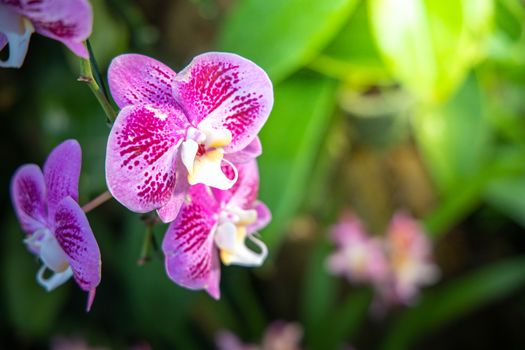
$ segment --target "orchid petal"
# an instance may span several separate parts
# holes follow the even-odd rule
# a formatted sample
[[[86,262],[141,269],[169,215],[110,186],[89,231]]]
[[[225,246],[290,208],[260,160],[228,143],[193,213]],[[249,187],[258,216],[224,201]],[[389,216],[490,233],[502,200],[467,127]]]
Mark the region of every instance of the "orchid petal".
[[[54,217],[55,208],[62,199],[68,196],[72,197],[76,201],[78,201],[78,186],[81,169],[81,149],[79,143],[75,140],[67,140],[55,147],[48,157],[44,165],[44,176],[47,189],[48,215],[49,218]]]
[[[174,86],[174,95],[176,99],[187,113],[189,119],[193,125],[201,129],[201,125],[210,127],[216,130],[227,130],[231,133],[232,139],[231,143],[225,147],[225,153],[231,153],[241,150],[251,143],[267,119],[273,104],[273,94],[272,85],[266,73],[254,63],[237,55],[229,53],[207,53],[195,57],[189,65],[175,77]]]
[[[108,70],[108,81],[112,96],[114,100],[120,108],[130,105],[139,104],[168,105],[174,105],[175,101],[172,95],[172,84],[176,74],[169,67],[158,61],[143,55],[135,54],[124,54],[113,59]]]
[[[215,222],[212,211],[200,202],[194,202],[183,206],[176,220],[172,222],[167,231],[163,241],[162,248],[165,255],[165,263],[168,276],[176,283],[184,287],[195,290],[204,289],[215,299],[219,299],[220,295],[219,285],[220,273],[220,267],[212,233]],[[204,192],[205,186],[198,186]]]
[[[21,67],[25,58],[28,48],[29,42],[31,35],[34,31],[33,25],[29,21],[9,7],[8,7],[0,3],[0,33],[2,37],[0,40],[0,50],[5,47],[6,43],[9,43],[9,56],[7,60],[0,60],[0,67],[19,68]]]
[[[8,43],[8,39],[4,34],[0,32],[0,51],[3,50]]]
[[[184,202],[189,188],[189,184],[185,181],[176,181],[174,189],[170,199],[165,205],[157,209],[157,213],[162,222],[167,223],[172,222],[177,216]],[[187,178],[187,171],[183,167],[179,167],[176,171],[176,178],[181,179]]]
[[[44,177],[39,167],[33,164],[28,164],[19,168],[13,177],[11,184],[11,197],[16,214],[24,231],[29,234],[31,234],[39,229],[43,229],[47,227],[45,204],[46,191],[45,186]]]
[[[158,109],[152,106],[144,106],[128,106],[121,110],[112,128],[108,141],[106,160],[106,178],[109,190],[116,199],[130,210],[141,213],[160,208],[167,204],[171,198],[177,181],[187,181],[182,179],[176,179],[176,159],[179,142],[184,136],[185,130],[181,120],[182,113],[179,109],[173,108]]]
[[[247,234],[251,234],[262,229],[268,225],[271,220],[272,216],[270,211],[266,205],[259,201],[254,202],[254,208],[257,214],[257,218],[255,222],[247,226]]]
[[[44,264],[37,273],[37,282],[41,285],[49,292],[53,290],[59,286],[65,283],[73,274],[73,270],[69,267],[65,270],[61,272],[53,272],[53,275],[49,278],[46,279],[44,276],[45,270],[48,268]]]
[[[101,260],[100,251],[94,235],[85,214],[80,207],[77,202],[70,197],[66,197],[58,204],[55,214],[55,236],[58,243],[67,256],[70,265],[75,279],[78,285],[84,290],[90,292],[94,290],[100,282],[101,276]]]
[[[89,54],[86,47],[82,43],[90,36],[92,29],[93,17],[92,8],[87,0],[42,0],[40,1],[22,1],[21,6],[17,6],[18,12],[30,19],[38,33],[50,38],[57,40],[63,43],[78,56],[85,58],[89,58]]]
[[[256,160],[252,160],[251,162],[243,163],[237,165],[239,175],[239,179],[235,185],[231,190],[231,197],[228,203],[232,206],[237,206],[244,209],[251,208],[257,197],[259,185],[259,174]]]
[[[236,164],[249,162],[258,157],[262,154],[262,146],[259,137],[255,137],[250,144],[243,149],[237,152],[224,155],[227,159]]]

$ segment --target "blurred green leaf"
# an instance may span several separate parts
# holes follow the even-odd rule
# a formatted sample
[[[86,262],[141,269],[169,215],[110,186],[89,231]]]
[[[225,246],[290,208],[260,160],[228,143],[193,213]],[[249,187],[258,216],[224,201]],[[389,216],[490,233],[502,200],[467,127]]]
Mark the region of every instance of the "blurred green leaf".
[[[263,154],[259,159],[260,175],[261,179],[260,196],[272,211],[273,219],[264,236],[265,241],[271,249],[277,245],[282,238],[285,226],[298,207],[308,188],[308,182],[321,143],[334,108],[335,92],[335,85],[333,81],[313,75],[300,74],[275,87],[275,103],[272,113],[260,135],[263,146]]]
[[[321,1],[313,0],[247,0],[241,2],[231,15],[225,22],[219,37],[219,49],[234,52],[249,58],[264,68],[275,83],[280,81],[309,62],[328,42],[342,27],[356,5],[357,0],[325,0]]]
[[[361,1],[345,26],[324,52],[314,59],[309,65],[312,68],[332,77],[353,83],[359,86],[368,86],[379,82],[389,78],[389,74],[386,67],[383,62],[379,51],[376,45],[370,26],[366,2]]]
[[[326,269],[326,258],[332,247],[323,236],[314,244],[315,248],[311,254],[309,263],[304,273],[304,278],[302,290],[301,311],[301,320],[306,330],[306,337],[322,336],[317,330],[322,324],[326,318],[327,313],[332,309],[336,292],[336,279],[329,275]],[[315,340],[310,341],[315,343]]]
[[[417,340],[429,335],[433,331],[446,324],[467,314],[477,308],[506,296],[525,285],[525,257],[515,258],[486,267],[469,275],[427,293],[417,306],[404,312],[387,334],[382,350],[400,350],[409,349]]]
[[[119,275],[123,277],[128,305],[132,306],[131,313],[133,320],[131,324],[138,335],[167,340],[181,348],[194,348],[192,337],[187,337],[187,320],[189,308],[195,297],[194,292],[178,286],[169,279],[165,271],[163,259],[160,252],[154,254],[151,261],[142,266],[136,265],[138,260],[145,232],[145,226],[137,215],[127,214],[125,236],[118,246],[117,253],[120,257]],[[167,228],[163,225],[158,227],[156,231],[162,232]]]
[[[485,199],[492,205],[510,217],[525,228],[525,152],[514,152],[518,158],[511,158],[505,154],[501,156],[507,156],[509,165],[514,165],[512,168],[515,172],[509,172],[503,176],[496,178],[488,184],[485,193]]]
[[[489,155],[491,131],[477,80],[474,76],[471,76],[454,96],[443,106],[420,109],[415,116],[414,121],[415,135],[420,149],[435,181],[442,193],[447,194],[463,181],[477,173]]]
[[[46,292],[44,288],[37,283],[36,275],[41,263],[34,255],[27,251],[23,242],[24,235],[14,220],[9,220],[7,225],[3,225],[3,231],[6,235],[2,249],[2,271],[5,278],[3,285],[6,297],[5,304],[7,312],[7,316],[15,330],[15,335],[24,338],[45,338],[56,329],[56,323],[59,313],[71,286],[76,284],[72,279],[64,285],[51,292]],[[83,313],[85,309],[79,309],[78,313]],[[79,288],[76,292],[83,293]]]
[[[493,0],[444,0],[440,1],[402,0],[370,0],[371,22],[377,43],[384,58],[394,75],[413,93],[428,102],[441,101],[447,98],[463,80],[470,67],[484,55],[484,48],[492,27],[493,7]]]

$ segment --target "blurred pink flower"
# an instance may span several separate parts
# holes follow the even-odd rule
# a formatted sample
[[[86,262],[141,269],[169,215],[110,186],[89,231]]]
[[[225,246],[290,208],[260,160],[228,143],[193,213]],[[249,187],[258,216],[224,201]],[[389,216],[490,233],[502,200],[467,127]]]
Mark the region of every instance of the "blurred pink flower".
[[[83,42],[91,35],[93,18],[91,6],[87,0],[0,0],[0,51],[9,43],[9,58],[4,61],[0,60],[0,67],[7,67],[18,68],[22,65],[27,52],[31,34],[35,32],[63,43],[76,55],[85,58],[90,57]]]
[[[217,334],[216,339],[217,350],[301,350],[300,344],[303,334],[302,327],[296,323],[289,323],[282,321],[275,321],[268,326],[263,337],[260,345],[243,343],[236,335],[228,331],[222,331]]]
[[[337,247],[336,251],[329,256],[327,262],[328,271],[335,275],[345,276],[351,283],[370,283],[376,290],[379,299],[376,300],[376,305],[383,307],[394,304],[412,304],[417,298],[421,287],[434,283],[439,278],[439,269],[432,260],[432,244],[418,222],[406,214],[401,212],[395,214],[384,237],[373,237],[366,232],[358,218],[346,215],[332,229],[331,238]]]
[[[327,268],[332,274],[346,277],[350,282],[357,283],[370,283],[374,284],[381,283],[387,278],[389,271],[388,263],[385,255],[381,240],[370,236],[366,233],[359,219],[353,216],[348,215],[344,215],[341,219],[339,223],[334,226],[331,231],[331,239],[337,246],[337,250],[327,258]]]
[[[432,259],[432,243],[418,222],[404,212],[398,212],[394,216],[388,229],[385,239],[385,244],[389,258],[392,277],[391,282],[384,290],[387,298],[395,302],[410,304],[414,302],[418,296],[421,287],[435,283],[439,277],[439,269]]]

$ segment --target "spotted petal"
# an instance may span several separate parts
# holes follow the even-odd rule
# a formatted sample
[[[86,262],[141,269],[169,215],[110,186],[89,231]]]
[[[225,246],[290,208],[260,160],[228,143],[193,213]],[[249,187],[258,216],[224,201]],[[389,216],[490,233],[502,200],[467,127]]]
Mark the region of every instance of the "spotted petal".
[[[167,204],[174,192],[176,181],[176,172],[177,150],[179,142],[184,135],[185,129],[181,122],[184,118],[181,111],[175,108],[169,108],[159,109],[152,106],[128,106],[121,110],[109,135],[106,158],[106,178],[108,187],[113,196],[130,210],[141,213],[160,208]]]
[[[254,208],[257,214],[257,218],[255,222],[247,227],[247,234],[251,234],[260,230],[267,226],[271,220],[272,216],[270,211],[266,205],[263,202],[257,201],[254,204]]]
[[[13,177],[11,184],[11,197],[15,211],[22,227],[26,233],[31,234],[40,229],[46,228],[47,224],[46,218],[45,199],[45,188],[44,177],[39,167],[33,164],[28,164],[19,168]]]
[[[40,34],[59,41],[63,43],[78,56],[85,58],[89,57],[87,49],[83,43],[90,35],[92,30],[93,16],[91,6],[87,0],[22,0],[18,1],[6,1],[9,5],[32,22],[36,31]]]
[[[229,130],[232,136],[232,142],[224,148],[226,153],[233,153],[246,147],[255,137],[267,119],[273,104],[273,91],[271,82],[265,72],[253,62],[234,54],[217,52],[203,54],[195,57],[189,65],[175,77],[174,88],[175,98],[187,113],[192,124],[200,129]]]
[[[77,202],[70,197],[66,197],[58,204],[55,214],[55,236],[57,241],[67,256],[68,260],[73,272],[73,275],[78,285],[84,290],[90,292],[87,308],[89,312],[95,290],[100,282],[101,276],[101,258],[99,248],[85,214],[80,207]]]
[[[183,206],[176,220],[171,223],[164,238],[162,248],[165,255],[165,263],[168,276],[176,283],[184,287],[195,290],[204,289],[215,299],[219,299],[220,295],[219,285],[220,273],[220,267],[217,250],[214,245],[214,240],[212,232],[216,224],[214,217],[215,211],[205,203],[213,203],[213,198],[206,191],[206,187],[202,185],[197,185],[192,187],[194,201]]]
[[[234,186],[228,191],[223,192],[223,201],[227,202],[232,206],[236,206],[243,209],[251,209],[257,197],[259,184],[259,177],[258,168],[256,160],[253,160],[249,162],[236,165],[238,172],[238,180]]]
[[[34,30],[33,26],[30,21],[25,18],[10,7],[3,5],[0,1],[0,51],[9,43],[9,57],[5,60],[0,60],[0,67],[18,68],[22,66],[24,60],[27,52],[30,38]]]
[[[47,189],[48,215],[50,218],[54,216],[54,212],[56,207],[65,197],[69,196],[78,202],[78,185],[81,168],[81,149],[79,143],[75,140],[70,139],[65,141],[53,149],[48,157],[44,166],[44,176]]]
[[[237,152],[228,154],[225,158],[232,162],[236,164],[249,162],[258,157],[262,154],[262,146],[259,137],[255,137],[250,144],[243,149]]]
[[[108,70],[108,80],[111,93],[114,100],[120,108],[130,105],[146,104],[161,105],[169,104],[173,105],[175,101],[172,95],[172,84],[176,74],[169,67],[158,61],[143,55],[135,54],[123,54],[113,59]]]

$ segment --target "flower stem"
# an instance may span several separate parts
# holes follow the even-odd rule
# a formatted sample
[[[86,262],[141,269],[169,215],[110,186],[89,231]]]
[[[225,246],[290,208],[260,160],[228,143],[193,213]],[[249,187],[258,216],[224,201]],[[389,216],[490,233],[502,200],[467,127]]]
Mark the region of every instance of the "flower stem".
[[[99,206],[107,201],[113,197],[109,191],[105,191],[105,192],[101,194],[83,206],[82,205],[83,212],[87,213]]]
[[[137,262],[138,266],[143,266],[144,264],[150,260],[150,252],[153,239],[153,225],[147,224],[146,227],[146,231],[139,258]]]
[[[116,117],[116,113],[101,87],[97,82],[93,75],[92,66],[90,59],[81,59],[80,64],[80,76],[77,80],[87,83],[89,87],[97,99],[105,113],[109,124],[112,124]]]

